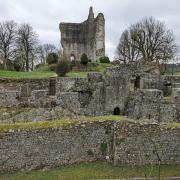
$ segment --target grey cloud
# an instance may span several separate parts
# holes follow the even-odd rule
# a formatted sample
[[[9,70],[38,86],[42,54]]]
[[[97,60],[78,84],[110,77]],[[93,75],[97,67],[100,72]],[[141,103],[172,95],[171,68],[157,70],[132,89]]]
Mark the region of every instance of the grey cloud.
[[[180,13],[179,9],[180,5],[180,1],[178,0],[113,0],[108,1],[102,0],[5,0],[0,0],[0,21],[8,20],[12,19],[19,23],[25,22],[32,25],[39,35],[40,39],[43,43],[53,43],[58,45],[60,40],[60,34],[58,26],[60,22],[82,22],[87,18],[89,6],[93,6],[94,8],[95,16],[99,12],[103,12],[105,16],[106,20],[106,53],[112,57],[115,55],[115,50],[121,34],[123,30],[130,26],[130,24],[135,23],[140,20],[144,17],[153,16],[158,19],[165,22],[168,28],[172,29],[175,35],[177,43],[180,44],[180,37],[179,33],[180,29],[180,20],[179,22]]]

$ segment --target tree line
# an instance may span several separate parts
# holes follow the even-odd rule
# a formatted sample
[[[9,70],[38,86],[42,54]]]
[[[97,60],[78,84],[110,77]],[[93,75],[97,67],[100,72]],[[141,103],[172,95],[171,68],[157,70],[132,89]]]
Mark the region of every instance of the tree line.
[[[56,53],[60,53],[61,51],[60,47],[56,47],[55,45],[51,44],[41,44],[38,37],[37,33],[34,31],[33,27],[29,24],[24,23],[19,25],[16,22],[12,21],[5,21],[0,23],[0,62],[1,68],[5,70],[10,69],[10,70],[14,69],[20,71],[29,71],[34,69],[35,65],[40,64],[47,64],[46,60],[49,53],[55,52]]]

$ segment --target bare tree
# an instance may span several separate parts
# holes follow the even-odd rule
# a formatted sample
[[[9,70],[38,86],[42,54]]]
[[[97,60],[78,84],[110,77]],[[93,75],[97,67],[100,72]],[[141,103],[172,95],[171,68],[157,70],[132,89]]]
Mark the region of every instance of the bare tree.
[[[176,52],[176,46],[173,34],[171,31],[166,29],[165,24],[151,17],[146,19],[145,19],[133,25],[127,30],[123,33],[117,49],[117,53],[120,60],[129,61],[141,60],[151,62],[155,62],[158,64],[165,62],[165,63],[169,60],[173,58],[173,57]]]
[[[45,65],[47,63],[46,60],[48,56],[48,54],[52,53],[53,52],[57,52],[58,51],[56,47],[57,46],[55,46],[52,44],[44,44],[43,46],[44,52],[44,56],[45,60],[44,58],[45,62],[44,61]]]
[[[36,34],[33,30],[32,26],[31,26],[28,24],[23,24],[18,28],[17,35],[17,49],[20,54],[24,57],[25,61],[25,67],[26,71],[29,71],[31,64],[31,69],[33,69],[34,65],[34,59],[35,55],[38,44],[38,39]]]
[[[16,34],[16,28],[17,26],[15,22],[13,21],[7,21],[0,23],[0,54],[3,60],[3,68],[6,69],[7,69],[7,61],[12,58],[14,53],[14,49]]]
[[[43,45],[41,45],[38,47],[38,51],[40,64],[45,64],[45,55]]]
[[[122,34],[121,38],[120,39],[120,43],[118,44],[117,51],[118,56],[119,60],[123,62],[125,64],[130,62],[137,61],[140,57],[140,53],[138,49],[136,48],[135,43],[136,43],[132,37],[132,32],[127,30],[125,30]]]

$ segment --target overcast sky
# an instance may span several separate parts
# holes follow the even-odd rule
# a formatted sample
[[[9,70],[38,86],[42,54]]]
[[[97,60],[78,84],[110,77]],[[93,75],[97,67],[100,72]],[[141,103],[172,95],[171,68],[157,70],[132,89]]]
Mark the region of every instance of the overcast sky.
[[[115,50],[121,34],[124,29],[128,28],[130,24],[135,23],[145,17],[153,16],[153,17],[166,23],[168,29],[173,30],[176,40],[177,44],[180,45],[180,0],[0,0],[0,21],[9,20],[14,20],[18,23],[27,23],[31,24],[36,32],[37,32],[42,43],[52,43],[58,45],[60,41],[59,22],[81,22],[87,19],[89,7],[93,5],[95,16],[100,12],[104,13],[106,21],[106,54],[111,57],[115,57]]]

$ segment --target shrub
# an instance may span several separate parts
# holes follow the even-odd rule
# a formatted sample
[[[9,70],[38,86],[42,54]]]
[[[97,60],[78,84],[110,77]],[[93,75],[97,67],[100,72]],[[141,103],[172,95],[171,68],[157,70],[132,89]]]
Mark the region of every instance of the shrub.
[[[37,69],[41,68],[45,66],[45,64],[40,64],[42,63],[38,64],[35,66],[35,69]]]
[[[100,147],[102,154],[103,155],[105,155],[107,150],[107,143],[102,143]]]
[[[50,66],[49,64],[49,69],[52,71],[56,71],[57,64],[51,64]]]
[[[100,63],[110,63],[109,57],[105,56],[106,57],[102,57],[99,59]]]
[[[3,68],[3,64],[1,62],[0,64],[0,70],[4,69]]]
[[[85,65],[86,66],[87,65],[89,61],[87,56],[84,52],[84,54],[82,54],[81,59],[81,64]]]
[[[55,53],[49,53],[47,59],[47,61],[48,65],[55,64],[59,63],[58,62],[58,55]]]
[[[57,64],[56,69],[56,73],[57,73],[59,77],[61,77],[65,76],[66,73],[70,71],[70,66],[68,62],[66,61],[61,61]]]
[[[14,69],[14,62],[11,60],[7,60],[7,70],[13,71]]]

